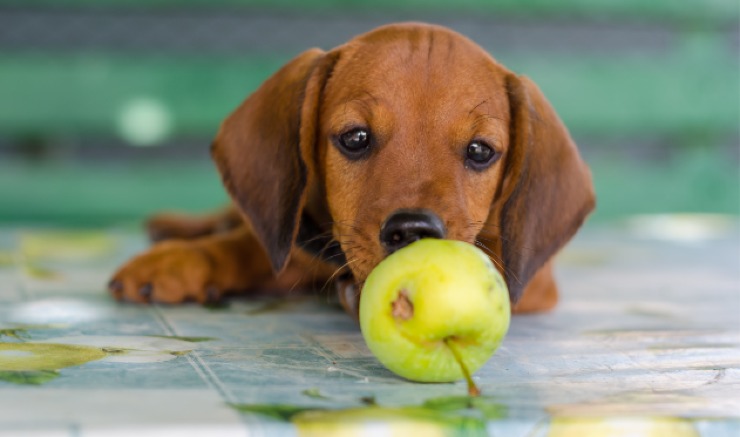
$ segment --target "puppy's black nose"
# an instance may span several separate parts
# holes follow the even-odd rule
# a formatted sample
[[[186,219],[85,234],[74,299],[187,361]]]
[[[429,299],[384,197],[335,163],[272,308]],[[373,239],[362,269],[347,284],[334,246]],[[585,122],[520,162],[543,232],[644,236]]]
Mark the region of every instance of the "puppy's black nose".
[[[404,247],[413,242],[423,238],[436,238],[441,239],[446,237],[446,230],[444,224],[440,218],[431,211],[424,209],[399,209],[387,217],[381,228],[379,239],[388,255]]]

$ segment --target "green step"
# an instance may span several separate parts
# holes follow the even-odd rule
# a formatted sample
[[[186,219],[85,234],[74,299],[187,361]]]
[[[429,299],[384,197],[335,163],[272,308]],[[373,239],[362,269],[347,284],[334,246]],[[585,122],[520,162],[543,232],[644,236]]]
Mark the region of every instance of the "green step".
[[[226,204],[227,196],[222,187],[214,165],[206,158],[199,162],[160,162],[147,164],[83,163],[54,163],[34,164],[18,162],[0,162],[0,222],[38,222],[72,224],[101,224],[132,220],[137,221],[154,212],[172,208],[194,211],[206,211]]]
[[[143,108],[144,115],[153,106],[169,128],[166,133],[173,136],[212,136],[223,118],[247,95],[290,56],[258,57],[200,57],[126,56],[107,53],[80,53],[68,55],[53,53],[3,53],[0,58],[0,132],[6,136],[43,135],[100,135],[121,134],[127,116]],[[621,53],[587,56],[535,53],[498,53],[497,57],[507,66],[534,79],[552,102],[574,134],[612,136],[672,135],[736,135],[739,115],[738,100],[740,93],[737,59],[721,41],[709,35],[699,35],[674,50],[659,55]]]
[[[714,24],[737,25],[738,2],[734,0],[528,0],[372,0],[5,0],[3,4],[27,7],[77,8],[82,7],[107,8],[210,8],[228,7],[233,8],[253,8],[307,12],[361,13],[371,11],[375,13],[394,11],[416,12],[421,9],[426,13],[468,13],[532,17],[553,17],[584,18],[608,21],[629,19],[642,21],[677,22],[688,24]]]
[[[47,163],[42,165],[0,162],[0,223],[21,223],[38,222],[75,225],[103,225],[125,221],[138,223],[149,214],[166,209],[173,209],[200,212],[220,207],[228,201],[213,164],[205,159],[199,162],[160,162],[120,165],[109,163]],[[603,156],[590,159],[598,200],[593,220],[606,221],[638,213],[681,212],[704,212],[740,214],[740,187],[737,183],[737,163],[721,154],[694,150],[686,150],[675,154],[669,161],[639,163]]]

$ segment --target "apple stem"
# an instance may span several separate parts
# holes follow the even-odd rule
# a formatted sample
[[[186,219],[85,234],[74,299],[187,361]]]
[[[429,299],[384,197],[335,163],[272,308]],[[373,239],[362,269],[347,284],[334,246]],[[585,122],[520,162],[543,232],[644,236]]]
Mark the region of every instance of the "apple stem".
[[[480,396],[481,392],[474,382],[462,358],[457,349],[453,344],[450,337],[444,339],[444,343],[448,346],[454,357],[457,362],[460,366],[468,385],[468,394],[473,397]]]

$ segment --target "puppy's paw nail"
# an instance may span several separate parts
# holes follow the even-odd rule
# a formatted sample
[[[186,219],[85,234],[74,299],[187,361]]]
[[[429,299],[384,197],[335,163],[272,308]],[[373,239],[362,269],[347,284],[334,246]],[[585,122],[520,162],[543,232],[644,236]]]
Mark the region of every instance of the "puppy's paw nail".
[[[153,291],[153,287],[151,283],[146,283],[140,287],[139,290],[139,295],[147,300],[150,299]]]
[[[122,297],[123,291],[123,284],[120,280],[114,279],[110,281],[109,280],[108,287],[107,285],[108,290],[116,299],[120,299]]]

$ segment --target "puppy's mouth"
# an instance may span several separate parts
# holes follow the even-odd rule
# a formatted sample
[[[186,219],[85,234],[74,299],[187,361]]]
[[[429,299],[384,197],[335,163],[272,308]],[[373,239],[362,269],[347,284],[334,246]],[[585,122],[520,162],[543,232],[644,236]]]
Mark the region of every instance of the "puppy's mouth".
[[[347,258],[338,241],[334,239],[332,235],[321,231],[320,227],[308,216],[304,214],[301,221],[296,241],[296,245],[323,262],[333,265],[340,270],[333,282],[339,302],[347,313],[359,320],[359,292],[362,284],[357,284],[351,270],[347,267]]]
[[[301,219],[296,240],[296,245],[323,262],[330,264],[337,269],[333,281],[340,303],[349,314],[359,317],[359,303],[361,291],[367,276],[375,265],[393,253],[418,240],[425,238],[445,239],[448,235],[446,227],[440,218],[430,210],[422,209],[400,209],[393,212],[382,224],[379,229],[379,244],[376,248],[369,250],[359,257],[353,252],[357,247],[349,249],[349,254],[344,251],[341,244],[332,232],[327,232],[309,215],[304,213]],[[348,256],[355,257],[348,263]]]

